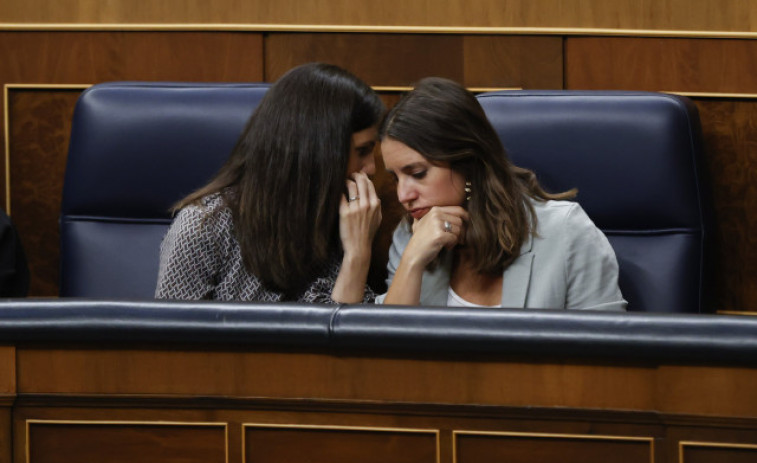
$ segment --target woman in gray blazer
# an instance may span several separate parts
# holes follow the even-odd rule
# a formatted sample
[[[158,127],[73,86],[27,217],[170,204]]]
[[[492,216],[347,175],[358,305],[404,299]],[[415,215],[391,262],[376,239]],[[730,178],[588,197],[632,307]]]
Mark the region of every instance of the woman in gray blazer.
[[[388,264],[388,292],[376,300],[388,304],[565,309],[624,310],[627,305],[618,288],[618,264],[610,243],[577,203],[565,201],[575,196],[575,190],[557,194],[549,194],[541,188],[532,172],[511,164],[497,135],[475,97],[457,83],[442,78],[428,78],[423,80],[390,111],[380,129],[381,147],[385,166],[397,182],[397,194],[408,215],[395,231]]]

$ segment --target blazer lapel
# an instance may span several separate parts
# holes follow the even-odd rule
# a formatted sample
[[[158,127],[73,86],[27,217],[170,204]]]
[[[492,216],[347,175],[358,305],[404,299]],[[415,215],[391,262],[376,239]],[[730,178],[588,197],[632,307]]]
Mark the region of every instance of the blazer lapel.
[[[421,305],[438,306],[446,306],[450,284],[450,278],[452,266],[452,252],[445,252],[439,264],[433,271],[425,271],[423,275],[420,300]]]
[[[503,277],[501,306],[507,308],[525,308],[526,298],[528,293],[531,276],[534,254],[532,250],[533,239],[532,234],[529,234],[526,242],[522,245],[520,255],[504,272]]]

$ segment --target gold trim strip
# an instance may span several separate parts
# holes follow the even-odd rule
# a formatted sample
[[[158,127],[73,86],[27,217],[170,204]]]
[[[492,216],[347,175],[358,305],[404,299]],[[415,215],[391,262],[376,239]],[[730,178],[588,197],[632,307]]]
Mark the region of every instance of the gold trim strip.
[[[296,424],[242,423],[243,429],[247,427],[270,428],[285,428],[308,429],[342,430],[363,431],[388,432],[420,433],[425,434],[434,434],[438,435],[440,430],[431,428],[406,428],[384,427],[358,426],[330,425],[316,425]]]
[[[485,92],[502,91],[510,91],[523,90],[523,87],[466,87],[470,92],[477,93]],[[406,92],[410,91],[415,87],[411,86],[372,86],[373,90],[380,92]]]
[[[648,441],[653,444],[654,438],[652,437],[625,436],[602,435],[573,434],[551,433],[540,433],[496,431],[482,431],[460,430],[453,430],[453,436],[458,434],[463,435],[501,436],[526,437],[542,437],[568,439],[582,439],[605,440],[643,441]]]
[[[4,150],[5,172],[5,212],[10,218],[11,214],[10,187],[10,154],[9,111],[9,88],[8,84],[5,84],[3,90],[3,114],[4,136]]]
[[[225,462],[229,463],[229,438],[228,434],[229,422],[189,422],[167,421],[130,421],[108,420],[55,420],[33,419],[27,419],[25,425],[26,463],[31,463],[30,458],[30,424],[50,424],[95,425],[126,425],[149,426],[184,426],[188,427],[192,426],[196,427],[200,426],[205,427],[224,427],[224,441]]]
[[[638,29],[591,28],[572,27],[512,27],[462,26],[412,26],[368,25],[283,24],[272,24],[258,23],[242,24],[236,23],[180,24],[158,23],[42,23],[0,23],[0,30],[15,31],[229,31],[252,32],[339,32],[362,33],[466,34],[520,35],[566,35],[670,37],[715,38],[732,38],[757,39],[757,32],[749,31]]]
[[[11,89],[50,89],[73,90],[83,90],[88,88],[92,86],[92,84],[55,84],[33,83],[8,83],[4,86]]]
[[[693,447],[723,448],[733,448],[740,449],[757,450],[757,444],[728,443],[712,442],[686,441],[679,441],[679,448],[683,449],[682,448],[686,446]]]
[[[727,315],[748,316],[757,316],[757,311],[743,311],[723,310],[718,310],[715,314],[722,315]]]
[[[678,95],[690,97],[695,98],[707,98],[716,99],[720,98],[725,99],[757,99],[757,93],[729,93],[707,92],[696,92],[674,91],[661,91],[661,93],[665,93]]]
[[[678,459],[679,463],[685,463],[684,454],[684,447],[695,447],[718,448],[747,449],[750,450],[757,450],[757,445],[751,444],[722,443],[712,442],[684,441],[679,441],[678,446]]]
[[[243,462],[246,455],[246,445],[247,441],[245,435],[245,428],[265,428],[288,429],[303,429],[356,431],[387,432],[423,434],[431,434],[435,436],[436,452],[436,463],[441,463],[441,454],[440,429],[406,428],[382,427],[357,426],[329,425],[282,424],[251,423],[242,423],[242,452]]]
[[[601,435],[571,434],[545,433],[513,432],[481,431],[457,430],[452,430],[452,439],[453,463],[457,463],[457,435],[482,436],[523,437],[530,437],[560,439],[569,439],[617,441],[648,442],[650,451],[650,463],[654,463],[655,460],[654,455],[654,437],[623,436]]]
[[[26,424],[62,424],[85,425],[125,425],[166,426],[189,426],[224,427],[228,426],[228,422],[197,422],[175,421],[168,421],[158,420],[154,421],[142,420],[137,420],[133,421],[127,420],[58,420],[36,419],[27,419]]]
[[[5,203],[6,213],[11,217],[11,198],[10,157],[10,145],[9,94],[10,90],[44,90],[48,89],[71,90],[83,90],[93,86],[90,84],[36,84],[14,83],[5,83],[3,91],[3,106],[4,116],[3,120],[4,130],[5,185],[6,199]]]

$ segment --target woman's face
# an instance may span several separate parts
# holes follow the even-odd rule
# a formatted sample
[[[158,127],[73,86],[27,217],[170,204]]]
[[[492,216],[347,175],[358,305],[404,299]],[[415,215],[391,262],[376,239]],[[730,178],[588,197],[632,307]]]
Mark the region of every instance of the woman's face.
[[[362,172],[368,175],[375,175],[375,162],[374,153],[378,138],[377,127],[373,126],[363,130],[353,133],[352,137],[347,169],[347,175],[357,172]]]
[[[465,179],[461,174],[451,169],[447,164],[433,163],[418,152],[412,149],[403,143],[388,137],[381,142],[381,149],[384,163],[387,169],[397,182],[397,195],[400,202],[414,219],[421,219],[433,206],[459,206],[464,203],[465,193]]]

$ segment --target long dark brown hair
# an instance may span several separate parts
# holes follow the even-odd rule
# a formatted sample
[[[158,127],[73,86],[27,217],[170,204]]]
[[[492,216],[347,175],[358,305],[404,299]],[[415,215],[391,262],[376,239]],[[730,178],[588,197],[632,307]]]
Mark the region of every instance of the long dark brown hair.
[[[176,209],[192,204],[199,204],[204,196],[215,193],[222,194],[224,202],[232,211],[235,235],[239,243],[245,267],[268,287],[292,296],[316,276],[319,268],[341,251],[338,229],[338,213],[340,198],[344,191],[352,134],[378,124],[384,111],[383,103],[369,86],[347,71],[336,66],[322,63],[311,63],[296,67],[285,74],[270,88],[249,120],[228,160],[210,182],[178,203]]]
[[[470,200],[466,204],[470,217],[465,238],[466,245],[471,249],[476,272],[499,275],[519,255],[520,249],[530,233],[535,233],[537,223],[531,199],[541,201],[573,198],[576,190],[555,194],[547,193],[539,184],[533,172],[512,164],[498,136],[475,97],[457,82],[441,78],[427,78],[420,81],[413,90],[406,94],[387,115],[380,129],[380,138],[389,137],[402,143],[421,154],[431,162],[446,165],[458,172],[471,184]]]

